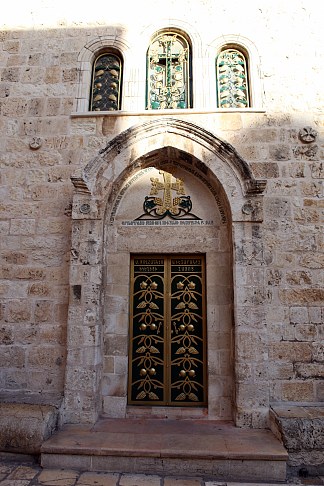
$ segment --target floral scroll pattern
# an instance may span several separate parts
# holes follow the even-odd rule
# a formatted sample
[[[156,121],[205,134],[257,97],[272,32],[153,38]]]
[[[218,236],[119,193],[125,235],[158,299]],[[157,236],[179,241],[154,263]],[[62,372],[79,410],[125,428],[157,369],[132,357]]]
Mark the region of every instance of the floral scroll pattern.
[[[217,59],[217,67],[216,65],[217,79],[218,103],[220,108],[244,108],[249,107],[249,94],[247,64],[245,56],[239,51],[235,49],[226,49],[220,53]]]
[[[90,110],[93,111],[115,111],[120,109],[122,65],[121,59],[117,56],[112,54],[105,54],[97,58],[94,66],[93,73],[92,91],[91,95]]]
[[[203,405],[206,400],[206,383],[205,370],[206,356],[205,349],[204,292],[203,257],[181,259],[166,256],[162,258],[147,257],[134,260],[132,284],[131,328],[129,380],[129,403],[136,404],[181,405]],[[192,262],[183,266],[182,262]],[[144,265],[137,262],[146,262]]]
[[[179,34],[172,32],[160,34],[150,46],[148,52],[148,95],[147,108],[152,109],[180,109],[189,107],[189,47],[187,41]]]
[[[172,325],[171,350],[171,391],[172,401],[183,402],[204,402],[204,344],[202,306],[202,278],[200,274],[187,275],[177,274],[173,276],[171,287],[173,289],[172,294],[172,302],[171,306],[172,312],[171,321]]]
[[[149,276],[141,275],[135,280],[134,285],[137,290],[134,293],[134,300],[135,308],[133,314],[134,325],[133,352],[132,366],[134,379],[132,384],[133,390],[136,390],[135,400],[155,400],[162,401],[164,390],[164,363],[163,308],[163,281],[159,275]]]

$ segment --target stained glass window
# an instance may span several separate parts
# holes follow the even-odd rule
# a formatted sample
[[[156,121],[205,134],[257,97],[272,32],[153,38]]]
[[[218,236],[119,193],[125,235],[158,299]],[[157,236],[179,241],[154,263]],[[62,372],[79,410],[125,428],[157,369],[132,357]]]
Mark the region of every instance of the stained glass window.
[[[158,35],[153,41],[148,49],[147,64],[147,109],[178,109],[189,108],[191,104],[190,99],[190,50],[188,42],[183,36],[178,33],[172,32],[165,32]]]
[[[94,63],[93,70],[91,94],[90,101],[90,111],[112,111],[119,110],[121,105],[121,89],[122,67],[122,62],[120,57],[111,53],[106,53],[99,56]]]
[[[216,63],[217,86],[218,106],[221,108],[245,108],[250,106],[249,93],[249,85],[247,63],[246,56],[240,51],[234,48],[227,48],[229,49],[222,50],[218,56]]]

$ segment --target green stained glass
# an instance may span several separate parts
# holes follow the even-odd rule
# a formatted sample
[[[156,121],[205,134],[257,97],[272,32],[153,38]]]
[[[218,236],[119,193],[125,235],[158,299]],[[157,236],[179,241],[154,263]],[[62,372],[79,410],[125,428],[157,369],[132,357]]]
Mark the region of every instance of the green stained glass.
[[[114,111],[120,109],[121,95],[122,62],[118,56],[108,53],[110,54],[104,54],[98,57],[94,65],[93,72],[92,87],[91,91],[90,108],[91,111]]]
[[[147,92],[147,109],[173,109],[186,108],[190,107],[189,65],[190,61],[190,54],[188,42],[179,34],[173,32],[161,33],[156,37],[150,46],[148,51]]]
[[[245,108],[250,106],[249,101],[249,92],[248,79],[247,64],[245,56],[239,51],[235,49],[225,49],[218,55],[216,67],[217,77],[217,83],[218,105],[222,108]]]

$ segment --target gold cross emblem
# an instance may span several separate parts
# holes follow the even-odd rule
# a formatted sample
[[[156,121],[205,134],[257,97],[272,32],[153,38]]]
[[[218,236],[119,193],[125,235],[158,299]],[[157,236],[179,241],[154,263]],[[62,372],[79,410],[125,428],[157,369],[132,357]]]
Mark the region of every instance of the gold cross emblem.
[[[172,214],[176,214],[178,211],[178,205],[180,201],[179,197],[172,198],[172,191],[176,191],[177,195],[185,195],[183,179],[178,179],[174,182],[172,182],[172,174],[162,171],[158,171],[163,177],[163,182],[158,178],[151,178],[151,190],[150,195],[157,195],[160,190],[163,190],[163,198],[158,197],[154,198],[154,201],[157,206],[160,206],[156,209],[156,213],[161,215],[168,211]]]

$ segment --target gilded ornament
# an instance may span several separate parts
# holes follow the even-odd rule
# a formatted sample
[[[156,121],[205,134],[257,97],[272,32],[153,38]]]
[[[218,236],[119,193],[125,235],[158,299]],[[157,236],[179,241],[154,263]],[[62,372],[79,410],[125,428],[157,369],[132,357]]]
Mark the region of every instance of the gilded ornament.
[[[184,377],[186,376],[186,371],[185,370],[181,370],[179,374],[179,376]]]
[[[143,368],[143,369],[140,370],[140,375],[142,376],[146,376],[147,374],[147,370]]]
[[[118,78],[119,74],[116,70],[113,69],[108,72],[113,76],[113,77]]]

